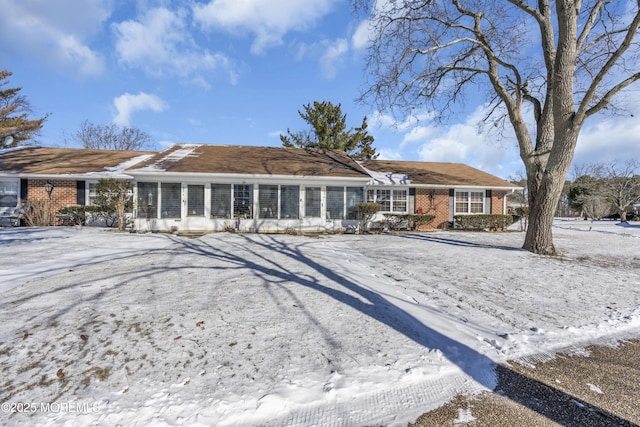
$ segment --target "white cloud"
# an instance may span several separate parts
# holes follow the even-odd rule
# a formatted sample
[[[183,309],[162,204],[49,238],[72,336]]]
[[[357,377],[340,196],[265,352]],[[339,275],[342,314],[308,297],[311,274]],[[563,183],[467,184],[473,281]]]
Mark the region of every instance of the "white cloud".
[[[337,73],[337,68],[342,59],[343,55],[347,53],[349,49],[348,41],[345,39],[338,39],[329,45],[322,56],[321,56],[319,61],[325,78],[334,78]]]
[[[384,128],[399,132],[406,132],[415,126],[425,122],[430,122],[435,116],[434,114],[425,110],[417,111],[410,115],[409,115],[399,122],[393,115],[381,113],[380,111],[376,110],[371,117],[371,124],[377,127]]]
[[[13,54],[33,56],[55,68],[72,70],[80,76],[100,75],[104,70],[104,58],[89,47],[88,41],[103,29],[103,25],[111,14],[111,0],[88,0],[80,2],[73,0],[60,0],[55,2],[42,0],[24,0],[18,1],[0,0],[0,39],[5,40],[4,48],[11,50]]]
[[[130,20],[112,25],[117,36],[116,49],[120,62],[134,68],[140,68],[150,75],[159,76],[167,74],[190,78],[196,84],[208,88],[207,80],[198,73],[205,71],[211,71],[221,68],[229,68],[230,62],[226,56],[218,53],[212,53],[199,47],[192,38],[187,25],[187,12],[183,10],[172,11],[165,8],[155,8],[147,11],[137,20]],[[237,78],[232,72],[229,79],[233,80]]]
[[[260,54],[270,47],[281,44],[284,36],[291,31],[302,31],[314,24],[317,20],[329,12],[335,0],[316,0],[312,1],[286,0],[279,0],[275,2],[271,0],[211,0],[207,5],[196,4],[193,8],[194,20],[199,23],[205,28],[221,29],[231,33],[243,32],[253,34],[255,38],[251,49],[253,53]]]
[[[358,25],[351,38],[351,44],[354,49],[358,50],[367,48],[370,42],[371,36],[370,23],[367,19]]]
[[[117,113],[113,120],[114,123],[120,126],[129,126],[130,124],[132,114],[137,111],[141,111],[150,110],[156,112],[161,112],[168,108],[167,104],[155,95],[142,92],[136,95],[128,93],[122,95],[115,98],[113,102],[116,109]]]
[[[618,161],[622,162],[628,159],[640,159],[640,120],[636,117],[631,116],[623,117],[618,116],[613,118],[607,117],[602,117],[597,121],[584,127],[579,137],[574,158],[574,165],[584,165],[605,162]]]
[[[434,135],[438,132],[437,128],[433,126],[417,126],[409,130],[403,137],[402,146],[403,146],[409,143],[423,141]]]

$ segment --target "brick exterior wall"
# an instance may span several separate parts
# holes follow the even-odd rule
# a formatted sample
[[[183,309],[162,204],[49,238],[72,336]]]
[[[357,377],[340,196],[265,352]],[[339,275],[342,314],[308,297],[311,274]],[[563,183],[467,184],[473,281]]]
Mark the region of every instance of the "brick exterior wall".
[[[53,225],[57,225],[56,215],[60,209],[69,205],[75,205],[77,202],[77,184],[75,180],[39,179],[28,179],[27,200],[42,201],[50,200],[50,217]],[[44,187],[48,180],[54,187],[50,199]]]
[[[435,215],[435,219],[428,225],[420,227],[419,230],[423,231],[437,228],[440,229],[447,228],[449,219],[449,189],[436,189],[416,188],[415,201],[415,207],[416,213],[421,213]]]
[[[504,191],[500,191],[492,190],[491,207],[491,214],[497,214],[499,215],[506,214],[506,212],[503,212],[503,207],[506,206],[505,199],[507,196],[508,192]]]
[[[419,230],[422,231],[436,229],[447,229],[449,221],[449,189],[437,189],[417,188],[415,196],[415,213],[422,213],[435,215],[435,218],[429,225],[420,227]],[[491,214],[504,214],[503,208],[508,192],[493,190],[491,194]]]

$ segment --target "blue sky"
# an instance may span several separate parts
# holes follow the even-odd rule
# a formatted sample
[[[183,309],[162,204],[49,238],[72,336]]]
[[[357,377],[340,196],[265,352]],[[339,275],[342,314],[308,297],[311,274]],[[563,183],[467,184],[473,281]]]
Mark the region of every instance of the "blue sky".
[[[20,87],[34,109],[34,116],[50,114],[37,143],[48,146],[71,146],[68,136],[77,131],[83,119],[98,124],[114,123],[139,128],[153,137],[153,149],[162,149],[178,142],[220,144],[280,146],[279,133],[302,130],[306,125],[297,112],[304,104],[322,100],[341,104],[349,126],[358,127],[366,114],[381,159],[463,162],[506,179],[523,170],[514,139],[495,140],[495,136],[480,134],[477,124],[483,113],[482,100],[472,100],[445,124],[431,121],[429,112],[416,105],[414,117],[395,117],[355,101],[364,85],[367,30],[365,17],[355,15],[350,0],[194,0],[185,2],[154,0],[0,0],[0,68],[13,72],[9,87]],[[588,121],[576,150],[576,164],[640,157],[640,112],[636,115]]]

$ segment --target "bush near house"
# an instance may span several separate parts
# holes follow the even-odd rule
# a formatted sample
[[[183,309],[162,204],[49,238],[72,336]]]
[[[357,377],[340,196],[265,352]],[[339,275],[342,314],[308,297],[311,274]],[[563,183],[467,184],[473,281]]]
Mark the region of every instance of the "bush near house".
[[[429,224],[431,222],[435,219],[435,215],[423,214],[383,214],[385,218],[381,223],[381,225],[386,226],[392,231],[404,229],[414,231],[420,226]]]
[[[468,230],[488,230],[495,231],[499,230],[504,231],[507,227],[513,223],[513,217],[509,215],[485,214],[487,215],[458,215],[454,216],[455,227],[458,228]]]
[[[61,225],[80,225],[84,226],[93,222],[100,222],[109,227],[111,227],[117,224],[117,218],[115,210],[103,206],[85,205],[72,205],[60,209],[58,217],[64,223]]]
[[[362,227],[363,232],[366,233],[368,232],[368,224],[372,221],[375,216],[383,207],[381,204],[368,202],[358,204],[358,209],[361,217]]]

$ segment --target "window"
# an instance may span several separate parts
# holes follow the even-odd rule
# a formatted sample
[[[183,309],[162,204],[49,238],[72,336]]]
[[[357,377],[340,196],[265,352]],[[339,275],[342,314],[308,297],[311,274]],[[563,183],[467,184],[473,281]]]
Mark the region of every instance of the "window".
[[[181,218],[181,183],[161,183],[161,218]]]
[[[187,216],[204,216],[204,185],[188,185],[187,205],[188,207]]]
[[[231,212],[231,184],[211,184],[211,218],[230,218]]]
[[[346,192],[347,215],[346,219],[354,220],[355,219],[359,219],[359,206],[363,201],[363,189],[358,187],[347,187]]]
[[[233,204],[234,212],[234,217],[239,218],[253,218],[253,185],[241,184],[234,184],[234,200]]]
[[[327,219],[344,219],[344,187],[326,187],[326,211]]]
[[[300,190],[299,186],[286,186],[282,185],[281,188],[280,202],[281,218],[288,219],[299,219],[299,194]]]
[[[367,201],[373,203],[377,203],[382,205],[381,212],[392,212],[391,199],[391,190],[387,189],[369,189],[367,195]],[[393,190],[396,191],[406,191],[404,190]],[[406,196],[405,198],[405,208],[406,206]]]
[[[94,205],[95,203],[95,199],[97,194],[96,191],[96,187],[97,183],[89,183],[89,191],[88,196],[89,194],[88,203],[90,205]]]
[[[269,219],[278,218],[278,185],[259,185],[259,193],[258,198],[259,208],[259,217]]]
[[[373,203],[377,203],[382,205],[381,212],[396,212],[407,213],[407,190],[405,189],[400,190],[380,189],[369,189],[367,193],[367,201]]]
[[[0,181],[0,207],[5,208],[13,208],[17,207],[18,201],[19,181]]]
[[[407,194],[406,190],[393,190],[392,209],[393,212],[399,212],[403,213],[407,212]]]
[[[305,217],[321,217],[321,188],[313,187],[305,187]]]
[[[484,194],[482,191],[478,192],[468,191],[455,191],[455,213],[484,213]]]
[[[151,182],[140,182],[137,184],[138,190],[138,217],[150,219],[153,218],[157,218],[157,203],[158,187],[157,183]]]

